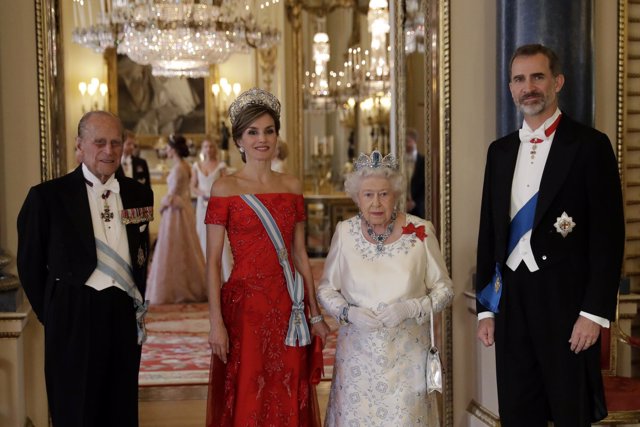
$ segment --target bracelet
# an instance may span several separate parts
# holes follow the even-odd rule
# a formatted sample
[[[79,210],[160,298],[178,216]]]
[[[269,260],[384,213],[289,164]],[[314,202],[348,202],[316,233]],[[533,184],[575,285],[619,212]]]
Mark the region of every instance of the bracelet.
[[[322,314],[321,314],[314,316],[310,317],[309,322],[312,325],[322,322],[324,319]]]

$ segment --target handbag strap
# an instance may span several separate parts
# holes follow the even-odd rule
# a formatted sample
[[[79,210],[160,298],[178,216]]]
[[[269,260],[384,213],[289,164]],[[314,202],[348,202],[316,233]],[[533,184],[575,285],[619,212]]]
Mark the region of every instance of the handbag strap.
[[[429,298],[431,308],[430,313],[430,330],[431,348],[435,348],[434,327],[433,305],[433,304],[430,296],[428,296]]]
[[[304,282],[300,273],[291,267],[287,250],[281,233],[275,220],[263,203],[254,195],[248,194],[240,196],[252,209],[261,221],[274,246],[285,277],[288,291],[292,301],[292,311],[290,316],[288,330],[285,339],[285,345],[295,347],[297,342],[299,346],[304,346],[311,343],[311,338],[304,311]]]

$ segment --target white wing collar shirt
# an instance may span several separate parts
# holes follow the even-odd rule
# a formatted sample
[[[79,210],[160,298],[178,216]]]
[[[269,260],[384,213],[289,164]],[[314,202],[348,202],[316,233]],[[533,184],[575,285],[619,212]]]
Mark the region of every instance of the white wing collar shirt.
[[[115,251],[131,266],[131,262],[125,225],[121,222],[120,213],[123,209],[120,193],[120,185],[113,174],[104,185],[99,181],[83,163],[82,170],[84,175],[92,219],[93,229],[95,238],[104,242]],[[114,286],[126,291],[118,282],[96,268],[85,284],[97,290],[101,290]]]
[[[512,220],[517,213],[539,190],[541,179],[555,133],[555,130],[547,136],[544,131],[553,125],[560,115],[560,110],[556,109],[555,113],[536,130],[532,130],[524,120],[523,127],[519,130],[521,140],[511,190],[510,216]],[[532,250],[530,241],[532,230],[524,234],[508,257],[506,264],[511,270],[515,271],[521,262],[525,263],[529,270],[533,272],[539,269]]]

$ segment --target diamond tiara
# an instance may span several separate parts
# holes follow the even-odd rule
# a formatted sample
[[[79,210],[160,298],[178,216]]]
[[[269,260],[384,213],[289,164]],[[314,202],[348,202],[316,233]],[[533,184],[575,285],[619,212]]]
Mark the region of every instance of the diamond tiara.
[[[354,167],[357,172],[365,167],[374,169],[384,167],[394,170],[398,170],[398,163],[395,157],[391,153],[383,157],[381,153],[377,150],[374,150],[370,156],[362,152],[354,163]]]
[[[233,127],[239,114],[249,105],[259,105],[264,106],[272,110],[276,113],[278,119],[280,116],[281,106],[279,100],[271,93],[259,88],[252,88],[239,95],[231,104],[229,108],[229,116]]]

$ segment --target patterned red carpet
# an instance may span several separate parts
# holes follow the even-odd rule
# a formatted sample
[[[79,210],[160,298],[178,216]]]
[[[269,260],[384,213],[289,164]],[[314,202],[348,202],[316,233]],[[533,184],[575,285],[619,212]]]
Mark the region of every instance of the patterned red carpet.
[[[207,384],[209,375],[210,349],[207,341],[209,328],[208,307],[206,303],[196,304],[152,305],[146,318],[148,337],[147,341],[143,346],[139,382],[140,386],[159,386],[198,385]],[[336,336],[334,332],[329,338],[323,351],[325,368],[323,380],[331,380],[335,351]],[[328,319],[333,330],[337,329],[337,323],[332,319]]]
[[[151,306],[146,318],[148,338],[142,349],[142,356],[139,379],[140,386],[178,385],[191,385],[204,384],[208,382],[210,358],[210,349],[207,341],[209,328],[207,303],[197,304],[157,305]]]

